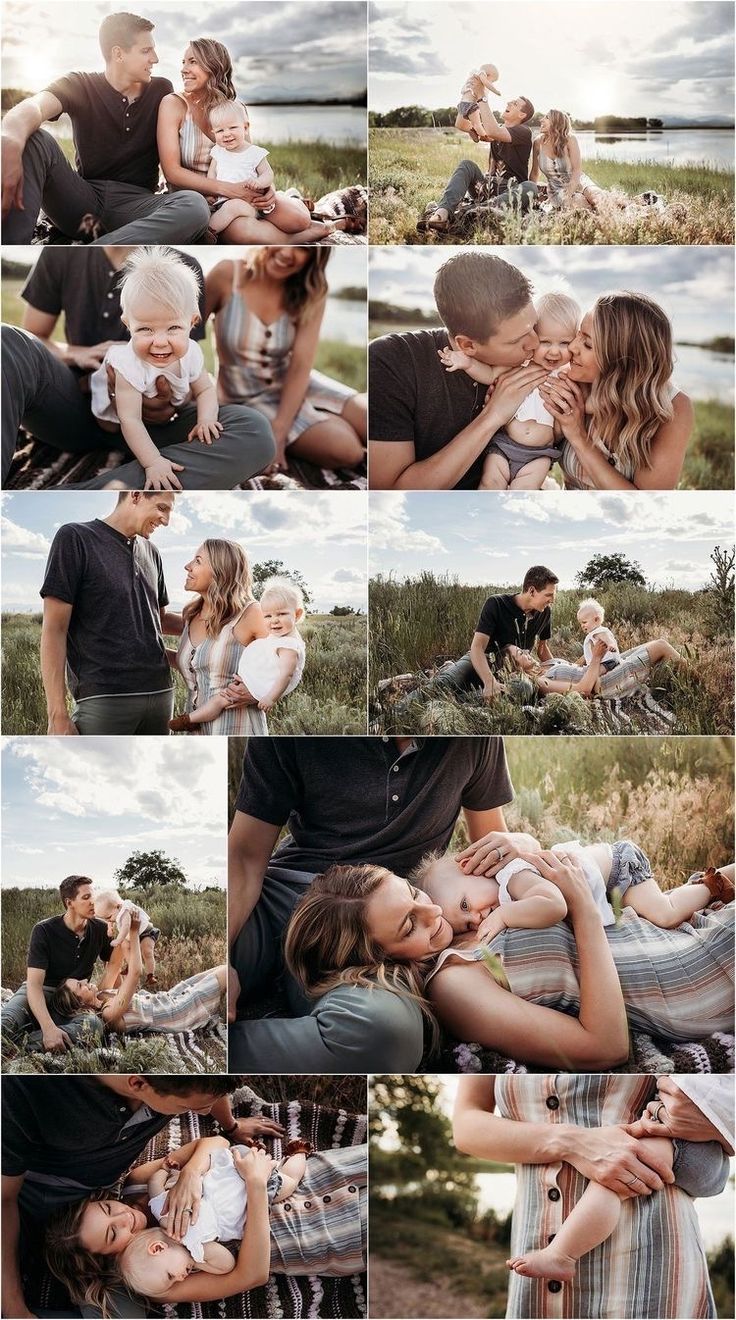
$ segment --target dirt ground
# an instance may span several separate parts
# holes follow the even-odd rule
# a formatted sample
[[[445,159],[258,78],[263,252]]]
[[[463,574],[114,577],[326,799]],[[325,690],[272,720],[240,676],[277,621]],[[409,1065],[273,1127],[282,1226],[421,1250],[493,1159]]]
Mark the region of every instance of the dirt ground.
[[[443,1283],[434,1279],[423,1282],[414,1278],[404,1265],[380,1257],[372,1253],[370,1257],[369,1280],[369,1314],[377,1320],[407,1320],[411,1317],[422,1317],[428,1320],[444,1320],[451,1317],[461,1317],[465,1320],[486,1317],[488,1313],[488,1303],[458,1291],[450,1281]]]

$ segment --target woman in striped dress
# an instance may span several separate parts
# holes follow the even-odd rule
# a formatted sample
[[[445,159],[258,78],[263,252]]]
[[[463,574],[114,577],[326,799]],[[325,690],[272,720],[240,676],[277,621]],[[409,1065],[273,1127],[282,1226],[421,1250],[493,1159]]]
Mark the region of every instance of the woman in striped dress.
[[[265,414],[271,421],[276,448],[275,469],[286,467],[286,453],[328,469],[352,468],[363,462],[366,433],[366,396],[313,369],[328,292],[325,272],[331,249],[290,247],[253,250],[242,260],[220,262],[205,279],[206,315],[214,313],[218,366],[218,395],[221,402],[246,404]]]
[[[510,1275],[507,1318],[535,1317],[539,1320],[575,1316],[598,1320],[637,1316],[641,1320],[716,1316],[705,1254],[692,1196],[668,1181],[667,1164],[645,1150],[621,1125],[634,1123],[658,1089],[653,1076],[555,1075],[464,1078],[460,1080],[454,1118],[454,1138],[459,1149],[480,1158],[516,1164],[517,1192],[512,1222],[511,1257],[545,1246],[556,1235],[592,1179],[614,1190],[622,1199],[621,1217],[612,1235],[579,1260],[576,1276],[571,1281]],[[685,1136],[692,1141],[723,1141],[722,1132],[693,1104],[694,1118]],[[679,1135],[670,1115],[666,1136]]]
[[[204,541],[186,567],[186,590],[197,593],[195,599],[187,604],[182,613],[183,626],[176,654],[169,657],[188,686],[187,713],[201,706],[216,692],[232,686],[236,703],[225,709],[217,719],[193,726],[190,732],[205,734],[268,735],[266,717],[255,702],[238,704],[235,694],[241,685],[236,673],[242,649],[255,639],[266,637],[268,632],[261,608],[252,593],[252,577],[247,557],[238,543],[213,538]]]

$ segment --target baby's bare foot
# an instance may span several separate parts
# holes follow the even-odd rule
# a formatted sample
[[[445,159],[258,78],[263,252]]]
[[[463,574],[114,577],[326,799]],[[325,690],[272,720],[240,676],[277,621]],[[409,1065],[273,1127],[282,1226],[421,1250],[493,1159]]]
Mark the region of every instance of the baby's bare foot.
[[[520,1275],[553,1279],[570,1282],[575,1276],[577,1261],[573,1257],[555,1249],[552,1244],[542,1250],[528,1252],[523,1255],[507,1260],[507,1266]]]

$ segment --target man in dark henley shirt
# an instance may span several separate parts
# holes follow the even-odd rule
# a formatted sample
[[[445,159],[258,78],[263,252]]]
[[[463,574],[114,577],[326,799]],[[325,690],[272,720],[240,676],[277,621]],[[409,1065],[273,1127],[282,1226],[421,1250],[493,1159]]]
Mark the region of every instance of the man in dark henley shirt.
[[[160,102],[174,90],[168,79],[151,76],[158,59],[152,36],[153,24],[133,14],[109,14],[100,26],[100,44],[105,63],[105,73],[72,72],[56,80],[44,90],[10,108],[2,124],[3,209],[3,240],[10,244],[30,244],[41,208],[63,234],[76,239],[93,220],[100,224],[105,236],[95,241],[112,244],[196,242],[205,235],[210,213],[204,195],[188,189],[156,196],[159,177],[157,124]],[[77,172],[69,165],[58,142],[40,127],[45,121],[56,121],[63,112],[72,118]]]
[[[336,862],[379,864],[405,877],[427,851],[448,847],[459,813],[463,812],[471,842],[495,830],[509,842],[502,807],[514,797],[501,738],[308,738],[250,739],[229,840],[229,935],[232,965],[240,982],[242,1008],[275,979],[281,965],[281,941],[293,908],[317,874]],[[415,1071],[423,1052],[422,1014],[413,1002],[378,987],[339,986],[309,1005],[293,983],[286,982],[292,1011],[309,1016],[237,1021],[230,1027],[230,1064],[248,1072],[257,1059],[262,1070],[320,1072]],[[528,847],[528,836],[511,836]],[[276,845],[284,825],[290,832]]]
[[[503,123],[499,124],[490,108],[485,104],[480,108],[486,132],[481,140],[490,141],[488,168],[496,189],[495,205],[500,208],[517,204],[526,211],[537,191],[536,185],[529,180],[529,164],[532,147],[532,136],[529,123],[534,114],[534,107],[528,98],[520,96],[508,102],[501,116]],[[483,184],[485,178],[474,160],[464,159],[456,168],[435,211],[429,218],[428,228],[444,230],[459,204],[468,192],[473,197],[478,186]]]

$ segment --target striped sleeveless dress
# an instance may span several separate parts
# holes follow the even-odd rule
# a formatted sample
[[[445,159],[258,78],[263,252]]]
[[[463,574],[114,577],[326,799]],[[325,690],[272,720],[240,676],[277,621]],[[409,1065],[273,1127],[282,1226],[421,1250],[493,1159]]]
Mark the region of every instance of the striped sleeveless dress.
[[[296,323],[284,312],[273,323],[265,324],[248,306],[242,288],[242,268],[240,262],[234,262],[232,294],[215,318],[215,333],[218,361],[218,392],[221,402],[245,404],[255,408],[273,421],[278,409],[297,331]],[[324,420],[326,414],[340,414],[347,400],[357,392],[313,369],[310,375],[304,399],[288,433],[287,445],[292,443],[306,430]]]
[[[571,175],[570,163],[567,155],[561,157],[547,155],[543,146],[540,141],[539,165],[547,180],[550,200],[554,202],[561,201],[563,193],[570,183]],[[598,189],[593,179],[583,172],[580,177],[579,189],[593,188]]]
[[[243,616],[244,610],[240,615],[224,624],[217,638],[206,637],[197,645],[190,639],[188,625],[184,624],[177,652],[177,667],[188,688],[187,712],[192,711],[205,703],[212,695],[227,686],[236,673],[243,647],[233,636],[233,630]],[[268,735],[266,715],[255,706],[249,705],[225,709],[217,719],[196,726],[197,732],[210,735]]]
[[[611,1237],[580,1259],[573,1282],[522,1277],[510,1271],[507,1318],[533,1317],[543,1320],[560,1320],[564,1317],[613,1320],[623,1317],[666,1320],[677,1317],[714,1317],[716,1313],[694,1201],[684,1190],[669,1184],[662,1191],[623,1201],[619,1223]],[[512,1074],[495,1077],[495,1110],[507,1120],[552,1125],[564,1123],[590,1128],[634,1121],[656,1093],[656,1078],[639,1075]],[[510,1256],[545,1246],[560,1228],[589,1183],[568,1163],[516,1165],[517,1190],[512,1222]]]
[[[179,128],[180,157],[182,167],[197,173],[206,175],[209,167],[211,150],[214,145],[214,139],[210,140],[202,131],[194,121],[187,105],[186,115]],[[180,98],[186,104],[184,99]]]

